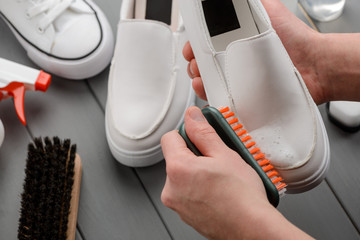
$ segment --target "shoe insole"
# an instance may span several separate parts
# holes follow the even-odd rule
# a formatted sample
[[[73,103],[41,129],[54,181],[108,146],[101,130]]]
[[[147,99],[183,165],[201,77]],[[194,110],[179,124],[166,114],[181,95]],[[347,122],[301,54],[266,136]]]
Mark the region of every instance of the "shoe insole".
[[[172,31],[176,31],[177,27],[179,14],[176,0],[135,0],[135,19],[145,19],[159,21],[171,26]]]
[[[202,0],[202,4],[205,18],[206,22],[210,35],[213,45],[216,51],[224,51],[228,45],[232,42],[236,40],[258,35],[259,31],[255,22],[252,11],[249,4],[247,0]]]
[[[172,6],[172,0],[135,0],[135,18],[138,19],[146,19],[160,21],[169,25],[171,24]]]
[[[148,19],[160,21],[165,23],[169,25],[171,24],[172,1],[173,0],[147,0],[146,3],[146,8],[145,19]]]

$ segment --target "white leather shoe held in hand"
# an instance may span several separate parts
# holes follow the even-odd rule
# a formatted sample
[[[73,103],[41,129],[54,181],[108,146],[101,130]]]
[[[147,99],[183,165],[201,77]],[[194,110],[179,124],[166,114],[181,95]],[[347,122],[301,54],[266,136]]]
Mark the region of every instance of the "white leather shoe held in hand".
[[[359,130],[360,130],[360,102],[344,101],[332,101],[327,104],[327,109],[329,118],[332,122],[345,131],[350,132],[355,132]]]
[[[294,66],[280,40],[271,25],[268,15],[259,0],[181,0],[179,3],[186,30],[201,74],[209,104],[216,108],[228,106],[243,125],[265,155],[283,178],[287,186],[287,193],[304,192],[316,186],[322,181],[329,166],[329,144],[325,128],[317,107],[313,101],[300,75]]]
[[[187,40],[175,2],[164,0],[123,0],[118,29],[114,56],[111,64],[108,87],[108,94],[105,118],[106,132],[108,143],[113,156],[122,164],[133,167],[142,167],[151,165],[163,160],[160,142],[162,135],[169,131],[179,128],[183,120],[185,111],[189,106],[194,104],[195,98],[190,79],[187,74],[187,63],[182,55],[182,49]]]
[[[25,49],[30,59],[46,71],[59,76],[70,79],[83,79],[91,77],[99,73],[110,63],[114,47],[114,41],[112,31],[106,17],[96,4],[89,0],[0,0],[0,15],[6,22],[16,37],[19,42]]]

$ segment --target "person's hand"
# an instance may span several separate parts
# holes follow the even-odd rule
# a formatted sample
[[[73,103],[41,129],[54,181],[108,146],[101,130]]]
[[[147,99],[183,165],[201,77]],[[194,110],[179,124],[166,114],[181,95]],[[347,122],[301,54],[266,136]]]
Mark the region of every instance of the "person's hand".
[[[163,204],[176,211],[183,220],[209,239],[239,239],[248,238],[261,239],[282,238],[286,239],[297,236],[307,236],[291,224],[268,202],[264,186],[258,175],[248,164],[244,162],[238,154],[227,147],[206,120],[198,107],[190,107],[185,114],[185,126],[188,137],[204,156],[196,156],[188,149],[185,142],[176,130],[162,136],[161,143],[166,163],[167,179],[161,197]],[[254,230],[260,226],[261,231]]]
[[[252,216],[253,209],[250,207],[255,205],[269,207],[264,187],[260,179],[253,169],[241,159],[239,155],[227,147],[221,140],[214,130],[207,122],[202,114],[200,109],[196,107],[190,107],[187,111],[185,117],[185,126],[187,134],[190,139],[204,156],[198,157],[193,154],[187,147],[184,141],[177,131],[170,132],[162,137],[161,142],[166,163],[167,177],[161,198],[164,204],[168,207],[176,211],[184,221],[192,226],[201,233],[210,238],[217,235],[224,237],[232,232],[237,232],[237,229],[229,229],[230,223],[233,222],[237,223],[246,220],[246,217]]]
[[[301,74],[307,87],[315,102],[319,104],[326,102],[329,98],[327,82],[323,79],[325,75],[321,74],[318,65],[318,55],[320,34],[309,27],[305,24],[292,13],[278,0],[261,0],[271,20],[272,25],[276,31],[287,51],[294,64]],[[189,61],[188,69],[188,73],[191,78],[193,78],[193,87],[197,95],[202,99],[206,100],[206,96],[198,68],[189,42],[184,46],[183,53],[186,60]]]

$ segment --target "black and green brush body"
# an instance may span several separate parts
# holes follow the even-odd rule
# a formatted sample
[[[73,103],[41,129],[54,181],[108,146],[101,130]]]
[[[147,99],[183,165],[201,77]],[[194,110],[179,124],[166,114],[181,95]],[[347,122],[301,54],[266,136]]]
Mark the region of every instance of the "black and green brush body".
[[[68,218],[70,209],[70,203],[74,179],[74,162],[76,155],[76,145],[71,145],[70,140],[61,141],[55,136],[52,141],[48,137],[43,140],[40,138],[35,139],[34,143],[29,144],[28,149],[28,154],[25,172],[24,189],[22,195],[18,235],[18,239],[67,239]]]

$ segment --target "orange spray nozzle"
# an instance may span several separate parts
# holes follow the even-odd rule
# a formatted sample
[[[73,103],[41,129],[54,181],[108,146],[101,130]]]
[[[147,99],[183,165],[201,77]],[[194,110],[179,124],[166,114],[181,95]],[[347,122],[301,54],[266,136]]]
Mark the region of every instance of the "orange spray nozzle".
[[[26,123],[24,111],[24,103],[25,87],[23,83],[17,82],[12,82],[7,86],[5,87],[0,89],[0,90],[5,91],[11,96],[14,98],[14,101],[16,112],[20,120],[23,124],[24,125],[26,125]]]
[[[14,98],[14,101],[16,112],[21,122],[26,125],[25,115],[24,110],[24,102],[25,90],[37,90],[45,92],[48,88],[50,84],[51,80],[50,74],[23,65],[4,59],[0,58],[0,101],[7,98],[12,97]]]

